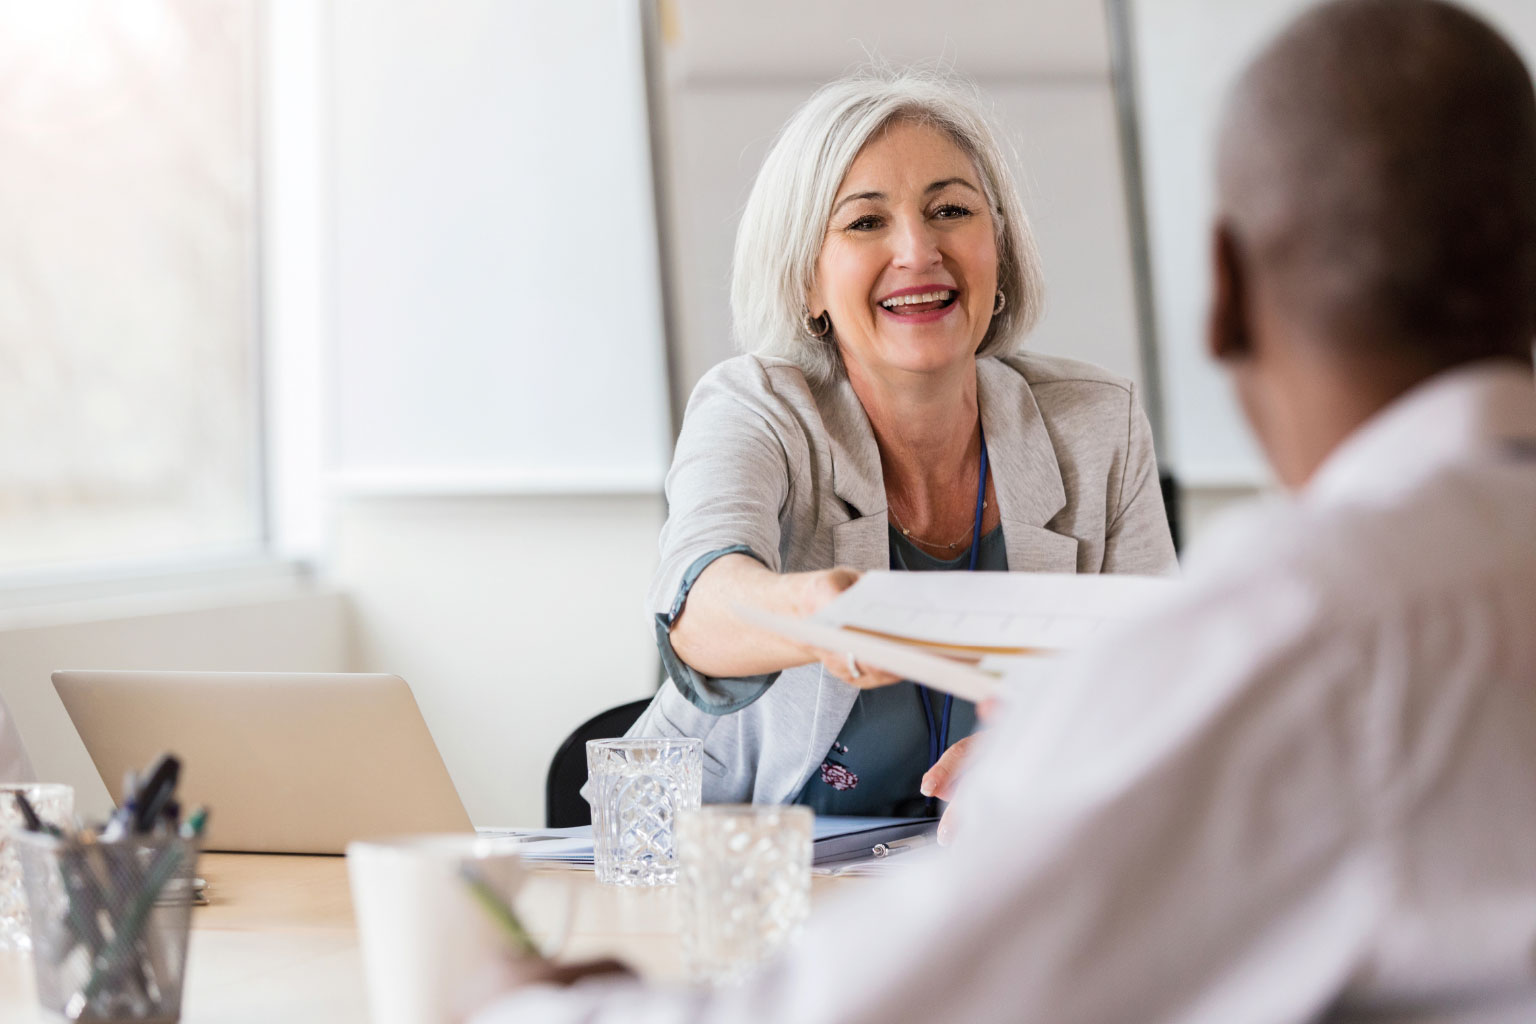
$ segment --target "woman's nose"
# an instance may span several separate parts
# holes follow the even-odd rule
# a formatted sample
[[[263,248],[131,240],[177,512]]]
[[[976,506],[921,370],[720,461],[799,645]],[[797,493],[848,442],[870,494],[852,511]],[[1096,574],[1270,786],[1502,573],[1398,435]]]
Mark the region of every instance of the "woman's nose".
[[[904,268],[925,268],[941,262],[942,258],[937,242],[937,235],[925,218],[918,217],[898,218],[893,235],[893,265]]]

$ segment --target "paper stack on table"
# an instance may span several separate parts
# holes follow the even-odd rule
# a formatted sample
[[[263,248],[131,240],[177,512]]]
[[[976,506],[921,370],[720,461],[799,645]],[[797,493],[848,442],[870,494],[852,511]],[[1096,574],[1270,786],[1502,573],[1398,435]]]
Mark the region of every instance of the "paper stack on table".
[[[903,818],[824,816],[817,815],[813,828],[814,858],[816,865],[840,865],[872,859],[874,846],[933,832],[938,824],[935,818]],[[480,834],[514,844],[522,861],[542,867],[593,868],[594,856],[591,826],[577,826],[563,829],[521,830]]]
[[[1159,577],[1100,574],[1068,574],[875,571],[865,573],[856,584],[810,618],[800,619],[743,607],[737,609],[744,619],[790,638],[831,651],[851,654],[862,664],[880,668],[968,700],[979,701],[994,695],[1004,673],[1014,675],[1022,659],[1036,659],[1083,648],[1104,630],[1136,616],[1168,598],[1177,581]]]

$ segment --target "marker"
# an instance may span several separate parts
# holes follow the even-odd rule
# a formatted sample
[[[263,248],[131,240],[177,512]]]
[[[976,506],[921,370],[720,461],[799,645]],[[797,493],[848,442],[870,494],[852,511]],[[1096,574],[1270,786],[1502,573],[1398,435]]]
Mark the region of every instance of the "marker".
[[[179,778],[180,762],[173,754],[163,754],[153,767],[147,780],[137,793],[137,807],[132,822],[134,832],[139,834],[150,833],[161,814],[162,809],[172,798]]]
[[[200,806],[192,811],[186,822],[180,826],[180,834],[183,839],[189,840],[199,838],[205,829],[208,816],[207,808]]]
[[[18,790],[13,793],[14,801],[23,819],[27,831],[40,832],[44,830],[44,826],[32,805],[23,792]]]

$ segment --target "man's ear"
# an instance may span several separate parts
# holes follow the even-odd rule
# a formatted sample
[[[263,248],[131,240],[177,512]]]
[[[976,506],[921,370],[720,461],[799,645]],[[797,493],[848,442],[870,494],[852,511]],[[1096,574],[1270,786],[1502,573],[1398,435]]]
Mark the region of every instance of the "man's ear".
[[[1212,287],[1207,334],[1208,355],[1219,363],[1245,359],[1254,353],[1249,321],[1250,314],[1246,275],[1241,251],[1229,225],[1220,220],[1212,231]]]

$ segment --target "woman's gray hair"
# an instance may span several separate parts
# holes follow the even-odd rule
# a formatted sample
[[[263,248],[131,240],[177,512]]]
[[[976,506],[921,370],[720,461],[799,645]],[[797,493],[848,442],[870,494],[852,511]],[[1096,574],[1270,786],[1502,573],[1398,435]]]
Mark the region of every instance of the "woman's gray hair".
[[[860,151],[872,137],[894,122],[915,121],[942,129],[973,161],[993,217],[998,253],[998,285],[1006,301],[1002,312],[993,317],[977,355],[1007,355],[1017,350],[1039,317],[1043,301],[1043,282],[1035,243],[1006,160],[976,88],[950,75],[931,72],[874,70],[837,80],[818,90],[786,123],[763,163],[745,207],[736,237],[731,287],[733,334],[740,350],[788,359],[800,366],[809,380],[820,385],[844,374],[833,331],[823,338],[811,338],[804,323],[807,301],[837,190]]]

